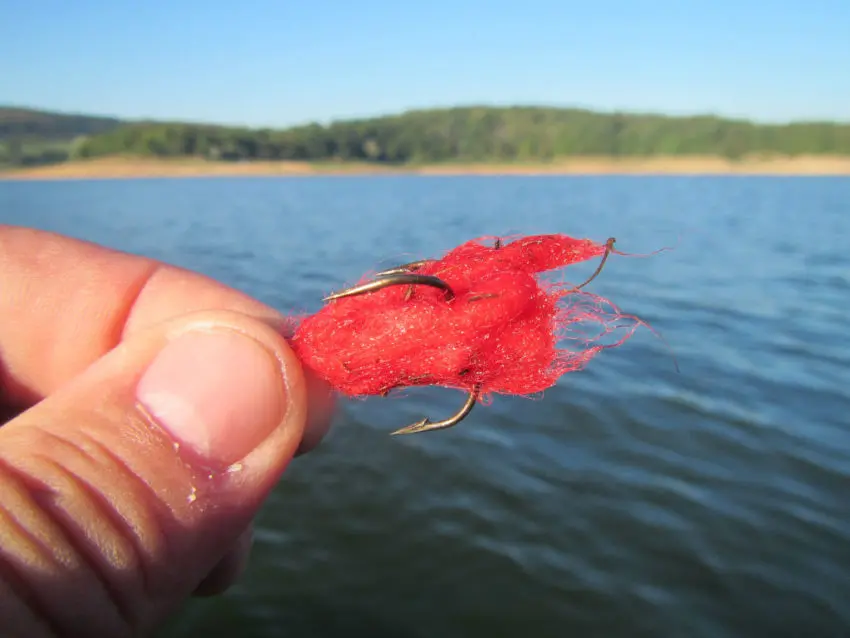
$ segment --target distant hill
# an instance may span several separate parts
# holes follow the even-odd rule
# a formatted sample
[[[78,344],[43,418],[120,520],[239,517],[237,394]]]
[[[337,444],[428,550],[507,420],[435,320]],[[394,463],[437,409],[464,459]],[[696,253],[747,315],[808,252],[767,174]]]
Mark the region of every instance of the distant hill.
[[[279,129],[261,129],[174,122],[134,122],[113,118],[59,113],[17,108],[0,108],[0,163],[13,166],[54,163],[72,159],[117,155],[151,157],[192,157],[226,161],[279,160],[361,162],[400,165],[446,163],[543,162],[572,157],[718,156],[733,159],[755,154],[777,156],[822,155],[850,155],[850,123],[802,122],[783,124],[764,124],[709,115],[682,117],[634,113],[606,113],[582,109],[527,106],[507,107],[465,106],[441,109],[415,110],[393,115]]]
[[[413,164],[451,162],[539,162],[579,156],[629,157],[709,155],[736,158],[754,154],[789,156],[809,154],[826,155],[850,155],[850,124],[807,122],[767,125],[749,121],[708,116],[675,117],[653,114],[607,113],[578,109],[539,107],[469,107],[417,110],[394,115],[273,130],[172,123],[140,123],[125,125],[87,139],[76,150],[76,156],[91,157],[117,154],[162,157],[202,157],[221,160],[267,160],[352,161],[391,164]]]
[[[78,136],[105,133],[127,123],[117,118],[51,112],[47,111],[16,107],[0,106],[0,143],[15,138],[26,140],[36,139],[41,142],[52,141],[68,141]]]

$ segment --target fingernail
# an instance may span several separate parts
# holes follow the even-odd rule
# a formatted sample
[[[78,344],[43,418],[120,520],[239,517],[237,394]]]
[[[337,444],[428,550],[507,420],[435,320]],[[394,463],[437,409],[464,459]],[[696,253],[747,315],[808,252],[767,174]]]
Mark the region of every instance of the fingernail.
[[[155,358],[143,375],[136,389],[137,400],[159,425],[179,443],[190,448],[204,459],[217,464],[229,465],[243,458],[267,438],[283,421],[287,405],[286,385],[279,361],[265,348],[249,337],[232,330],[187,332],[168,343]]]

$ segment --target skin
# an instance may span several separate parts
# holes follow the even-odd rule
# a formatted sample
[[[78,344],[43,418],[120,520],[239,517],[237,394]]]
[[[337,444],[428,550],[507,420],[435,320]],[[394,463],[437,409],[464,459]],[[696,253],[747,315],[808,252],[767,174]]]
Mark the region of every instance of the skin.
[[[333,406],[328,388],[302,370],[284,337],[285,317],[254,299],[198,274],[54,234],[0,225],[0,474],[0,634],[11,636],[147,636],[192,595],[214,595],[225,591],[244,570],[251,543],[251,522],[290,461],[316,446],[329,427]],[[235,331],[256,341],[285,372],[286,418],[236,465],[219,466],[177,446],[132,397],[133,388],[158,351],[178,335],[200,325]],[[238,431],[227,444],[241,445]]]

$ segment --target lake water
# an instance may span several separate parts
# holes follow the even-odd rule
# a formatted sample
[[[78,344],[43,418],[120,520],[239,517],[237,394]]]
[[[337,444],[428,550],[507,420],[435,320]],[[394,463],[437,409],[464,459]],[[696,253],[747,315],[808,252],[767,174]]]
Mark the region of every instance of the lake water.
[[[645,258],[612,257],[590,289],[646,320],[664,339],[643,328],[622,347],[601,353],[585,371],[567,375],[541,401],[497,396],[490,407],[477,407],[460,427],[440,433],[394,438],[387,433],[427,415],[448,416],[463,400],[458,392],[433,388],[407,391],[396,398],[343,402],[333,430],[317,451],[295,461],[260,518],[252,563],[242,583],[222,598],[194,602],[162,635],[448,637],[536,636],[829,637],[850,635],[850,217],[850,179],[709,177],[349,177],[0,183],[0,221],[54,230],[205,272],[290,314],[319,309],[322,296],[381,266],[436,255],[470,238],[491,234],[560,232],[602,240],[614,235],[622,252],[648,253],[669,245],[675,249]],[[586,264],[570,280],[594,270]]]

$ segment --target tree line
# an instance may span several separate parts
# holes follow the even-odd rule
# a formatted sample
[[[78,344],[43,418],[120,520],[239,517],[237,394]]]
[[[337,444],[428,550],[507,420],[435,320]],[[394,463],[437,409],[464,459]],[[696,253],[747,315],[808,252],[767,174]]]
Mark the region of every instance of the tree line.
[[[736,158],[749,154],[850,154],[850,124],[811,122],[772,125],[708,116],[680,117],[619,113],[609,114],[577,109],[466,107],[436,110],[419,110],[391,116],[301,126],[285,129],[256,129],[177,123],[147,123],[129,124],[78,139],[68,151],[69,158],[89,158],[117,154],[163,157],[197,157],[228,161],[270,160],[357,161],[391,164],[431,163],[435,162],[542,161],[572,156],[712,155]]]
[[[41,141],[69,140],[79,135],[95,134],[111,130],[126,123],[117,118],[76,114],[60,113],[20,107],[0,106],[0,141],[11,139],[37,139]]]

